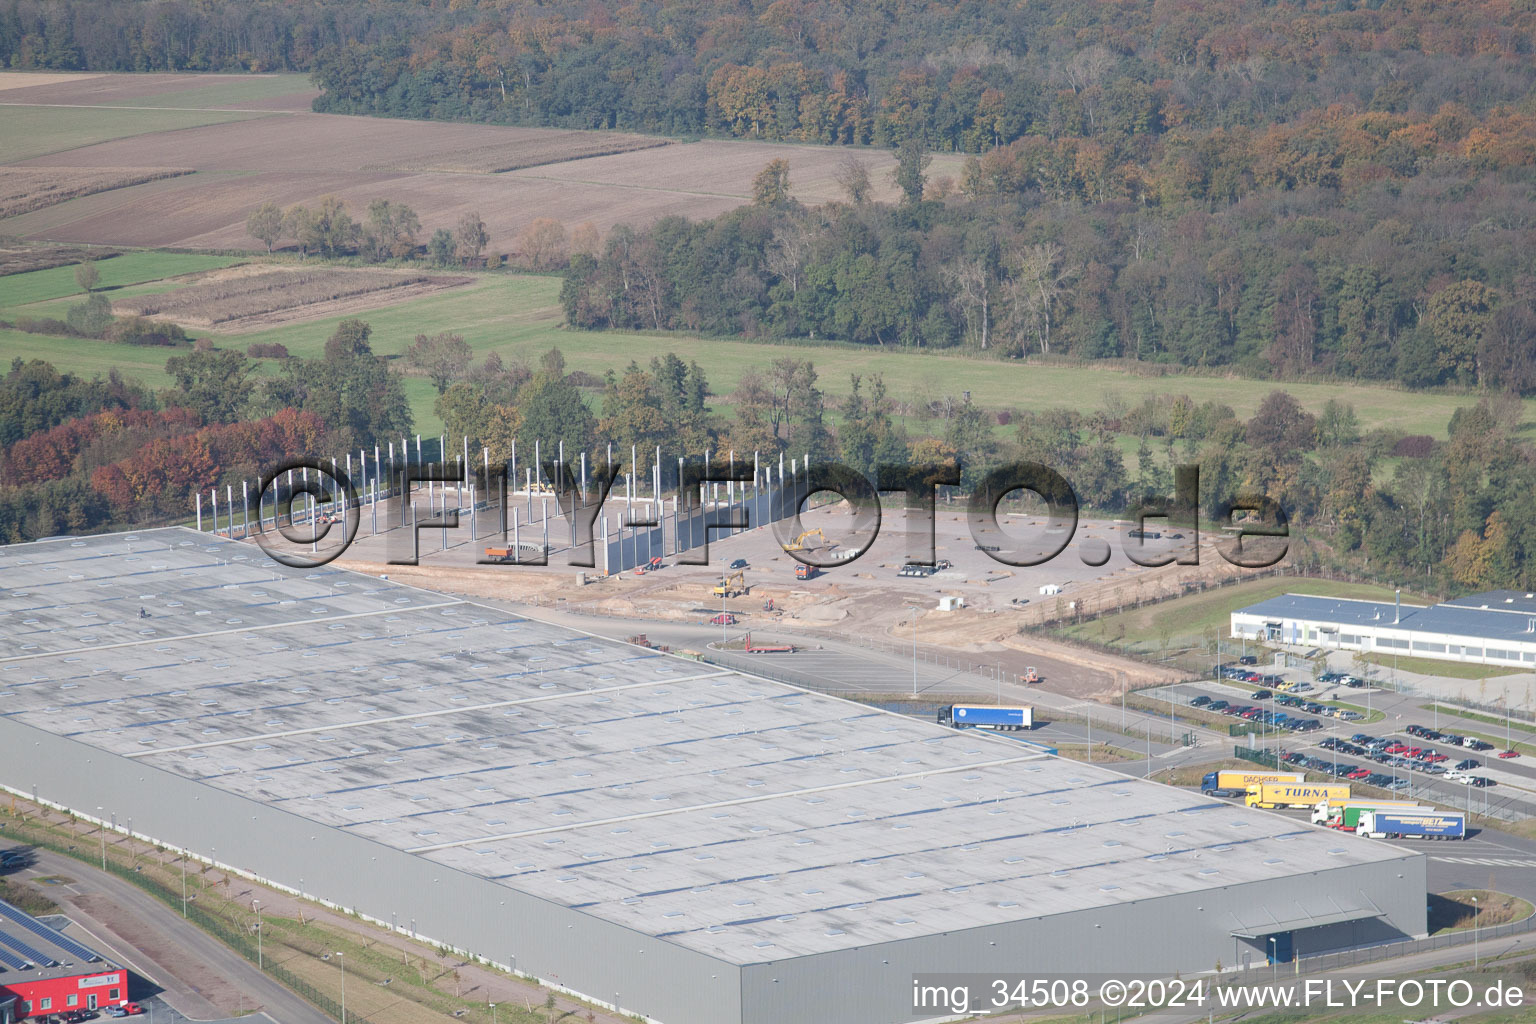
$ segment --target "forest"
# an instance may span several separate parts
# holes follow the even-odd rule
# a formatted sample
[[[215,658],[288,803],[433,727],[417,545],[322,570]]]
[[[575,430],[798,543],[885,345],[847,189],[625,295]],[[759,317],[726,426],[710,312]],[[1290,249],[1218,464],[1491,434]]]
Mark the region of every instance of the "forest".
[[[909,201],[895,205],[859,201],[861,173],[849,160],[849,201],[808,209],[768,189],[760,202],[704,222],[672,217],[643,228],[614,228],[601,254],[573,256],[563,292],[567,320],[576,327],[691,331],[764,337],[825,338],[881,347],[957,348],[1005,359],[1117,360],[1188,367],[1231,367],[1250,375],[1395,380],[1409,387],[1475,386],[1529,393],[1536,388],[1536,281],[1531,260],[1536,234],[1536,197],[1529,184],[1469,171],[1456,160],[1402,182],[1375,180],[1352,188],[1271,186],[1229,203],[1172,197],[1155,210],[1125,198],[1095,202],[1045,194],[1042,185],[986,171],[1013,157],[1005,148],[972,163],[957,194],[924,181],[920,153],[912,153]],[[1342,117],[1331,129],[1347,136],[1353,117]],[[765,174],[793,178],[793,167]]]

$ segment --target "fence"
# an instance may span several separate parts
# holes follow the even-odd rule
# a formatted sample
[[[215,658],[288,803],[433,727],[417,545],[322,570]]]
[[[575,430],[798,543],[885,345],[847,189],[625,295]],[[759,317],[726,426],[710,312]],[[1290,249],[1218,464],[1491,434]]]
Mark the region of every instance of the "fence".
[[[1466,931],[1451,932],[1423,939],[1414,939],[1309,956],[1300,958],[1295,969],[1296,973],[1313,974],[1461,945],[1468,945],[1536,931],[1536,914],[1521,921]]]
[[[1234,757],[1256,763],[1272,769],[1278,768],[1279,760],[1275,753],[1241,746],[1234,746]]]
[[[1512,705],[1507,708],[1500,705],[1472,701],[1461,698],[1453,698],[1439,697],[1434,702],[1447,709],[1462,709],[1500,718],[1507,717],[1526,724],[1536,724],[1536,712]]]
[[[252,963],[264,963],[266,958],[259,955],[258,944],[250,936],[225,920],[189,901],[185,905],[185,916],[200,928],[209,933]],[[266,973],[332,1018],[341,1019],[341,1005],[281,964],[274,963],[271,967],[262,966]],[[162,883],[138,870],[108,858],[105,868],[111,873],[131,883],[168,906],[179,909],[183,906],[182,897]],[[81,846],[63,843],[44,833],[34,833],[29,830],[27,842],[93,865],[99,863],[93,851]]]

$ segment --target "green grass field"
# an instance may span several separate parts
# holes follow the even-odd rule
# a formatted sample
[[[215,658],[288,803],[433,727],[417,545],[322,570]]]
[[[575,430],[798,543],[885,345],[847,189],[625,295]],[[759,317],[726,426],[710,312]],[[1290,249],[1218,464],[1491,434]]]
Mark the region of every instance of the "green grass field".
[[[1390,588],[1343,583],[1319,579],[1287,577],[1254,581],[1102,617],[1096,621],[1071,627],[1066,631],[1072,635],[1100,642],[1159,642],[1166,636],[1171,646],[1187,646],[1208,639],[1214,629],[1225,631],[1234,609],[1288,593],[1315,594],[1362,599],[1391,599],[1394,593]]]
[[[1214,631],[1225,633],[1235,609],[1288,593],[1317,594],[1341,598],[1391,600],[1395,594],[1391,588],[1302,577],[1284,577],[1256,580],[1102,617],[1094,621],[1069,627],[1064,631],[1070,636],[1100,643],[1152,645],[1156,649],[1179,649],[1206,644]]]
[[[99,278],[97,290],[122,289],[132,285],[149,284],[168,277],[228,266],[241,262],[239,258],[198,254],[134,251],[96,262]],[[0,277],[0,315],[49,315],[44,309],[20,310],[15,307],[65,298],[78,301],[82,293],[75,279],[75,265]],[[125,296],[120,292],[108,296],[114,300]],[[168,286],[143,290],[166,290]]]
[[[106,108],[74,108],[44,105],[0,107],[0,137],[6,140],[3,159],[13,163],[119,138],[273,115],[256,112],[250,113],[190,110],[126,110]]]
[[[850,373],[882,373],[890,397],[914,410],[936,400],[970,391],[974,401],[990,410],[1064,408],[1094,412],[1117,401],[1132,405],[1151,395],[1171,393],[1226,402],[1246,417],[1276,385],[1268,381],[1206,376],[1143,376],[1116,369],[1006,363],[952,354],[873,349],[843,344],[794,344],[687,336],[566,330],[558,301],[559,277],[484,273],[471,287],[378,308],[361,315],[372,324],[374,350],[384,355],[403,353],[417,334],[451,330],[464,335],[479,359],[494,350],[506,361],[536,362],[540,354],[557,345],[565,354],[568,368],[599,374],[673,351],[702,365],[717,397],[730,394],[745,370],[787,357],[814,361],[827,398],[835,404],[847,391]],[[1443,437],[1453,410],[1472,401],[1468,396],[1405,393],[1391,388],[1334,383],[1283,385],[1306,407],[1316,412],[1331,398],[1354,404],[1364,428],[1382,427]],[[280,342],[296,355],[317,356],[340,316],[224,338],[218,343],[243,349],[252,342]],[[62,268],[9,278],[0,284],[0,309],[73,294],[73,270]],[[437,429],[432,390],[413,381],[410,390],[414,413],[424,433]],[[122,260],[171,258],[163,254],[134,254],[103,263],[103,282],[110,282],[107,267]],[[931,426],[914,414],[907,417],[909,431],[926,434]],[[88,351],[73,347],[59,358],[86,358]],[[126,277],[142,282],[150,279],[134,272]],[[1126,438],[1128,454],[1134,454],[1134,442]],[[37,284],[29,279],[55,275]],[[0,357],[15,354],[0,347]]]
[[[135,379],[153,388],[169,387],[171,382],[164,369],[168,357],[190,350],[116,345],[87,339],[65,338],[34,334],[8,329],[0,329],[0,370],[8,370],[13,359],[43,359],[61,370],[87,376],[105,377],[114,368],[125,377]]]
[[[1389,654],[1366,654],[1367,660],[1385,669],[1397,669],[1421,674],[1464,679],[1482,679],[1515,674],[1523,670],[1517,667],[1491,666],[1458,663],[1445,660],[1413,657],[1399,657],[1395,659]]]
[[[193,88],[141,95],[110,101],[110,105],[133,107],[197,108],[201,109],[227,107],[234,104],[314,90],[308,74],[270,74],[224,78]]]

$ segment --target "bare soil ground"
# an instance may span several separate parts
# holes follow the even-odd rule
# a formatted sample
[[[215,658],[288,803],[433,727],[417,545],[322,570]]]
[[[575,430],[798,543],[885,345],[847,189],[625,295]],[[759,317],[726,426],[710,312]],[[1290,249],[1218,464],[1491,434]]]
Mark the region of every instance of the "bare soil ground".
[[[132,105],[137,101],[163,105],[168,94],[184,93],[190,97],[211,86],[249,83],[258,76],[243,74],[159,73],[112,73],[2,72],[0,76],[0,99],[7,103],[20,103],[83,106],[102,105]],[[231,99],[223,105],[234,109],[269,110],[309,110],[317,89],[305,88],[288,93],[249,99]]]
[[[28,167],[0,167],[0,218],[10,217],[75,198],[161,179],[191,174],[191,169],[154,167],[103,169],[88,169],[32,166]]]
[[[23,273],[68,265],[79,262],[88,255],[92,259],[106,259],[120,254],[110,250],[76,248],[71,246],[0,246],[0,276]]]
[[[116,312],[161,317],[192,326],[215,326],[233,333],[363,309],[472,283],[470,278],[426,275],[408,272],[324,268],[312,270],[257,266],[235,273],[206,274],[201,281],[173,291],[128,298],[113,304]]]
[[[49,86],[57,86],[105,77],[101,75],[86,73],[52,72],[26,72],[8,71],[0,74],[0,92],[39,88]],[[7,97],[7,101],[14,101],[15,97]]]
[[[263,201],[311,204],[328,193],[342,197],[356,216],[376,197],[406,203],[416,210],[427,235],[472,211],[483,216],[490,234],[490,253],[512,252],[517,235],[536,217],[551,217],[570,227],[589,221],[604,233],[617,223],[641,225],[667,216],[712,217],[749,201],[752,177],[773,158],[789,160],[792,191],[804,202],[817,203],[840,197],[832,173],[850,151],[844,148],[720,140],[688,143],[618,132],[507,127],[316,114],[279,105],[270,99],[230,102],[231,108],[291,111],[278,116],[137,135],[52,154],[16,165],[106,171],[156,166],[192,167],[197,173],[75,199],[9,218],[0,227],[5,233],[41,240],[163,247],[260,249],[245,232],[245,217]],[[36,84],[5,91],[6,103],[128,105],[145,96],[164,106],[168,91],[206,87],[212,76],[101,75],[75,82],[40,75]],[[894,195],[892,154],[885,151],[852,151],[868,165],[878,195]],[[958,173],[959,157],[940,156],[929,169],[932,177]]]
[[[363,168],[367,170],[416,172],[479,173],[501,173],[518,169],[673,145],[672,140],[658,137],[594,131],[568,131],[546,136],[532,142],[507,142],[438,153],[424,158],[409,158]]]

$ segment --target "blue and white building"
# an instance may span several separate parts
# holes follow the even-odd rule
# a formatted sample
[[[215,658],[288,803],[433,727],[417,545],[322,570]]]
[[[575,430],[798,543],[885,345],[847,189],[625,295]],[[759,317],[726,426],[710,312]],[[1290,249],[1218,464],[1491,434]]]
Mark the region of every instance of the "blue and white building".
[[[1293,594],[1283,595],[1231,612],[1231,635],[1270,643],[1313,646],[1324,649],[1400,655],[1457,662],[1519,667],[1536,671],[1536,594],[1516,591],[1491,591],[1430,606]]]

